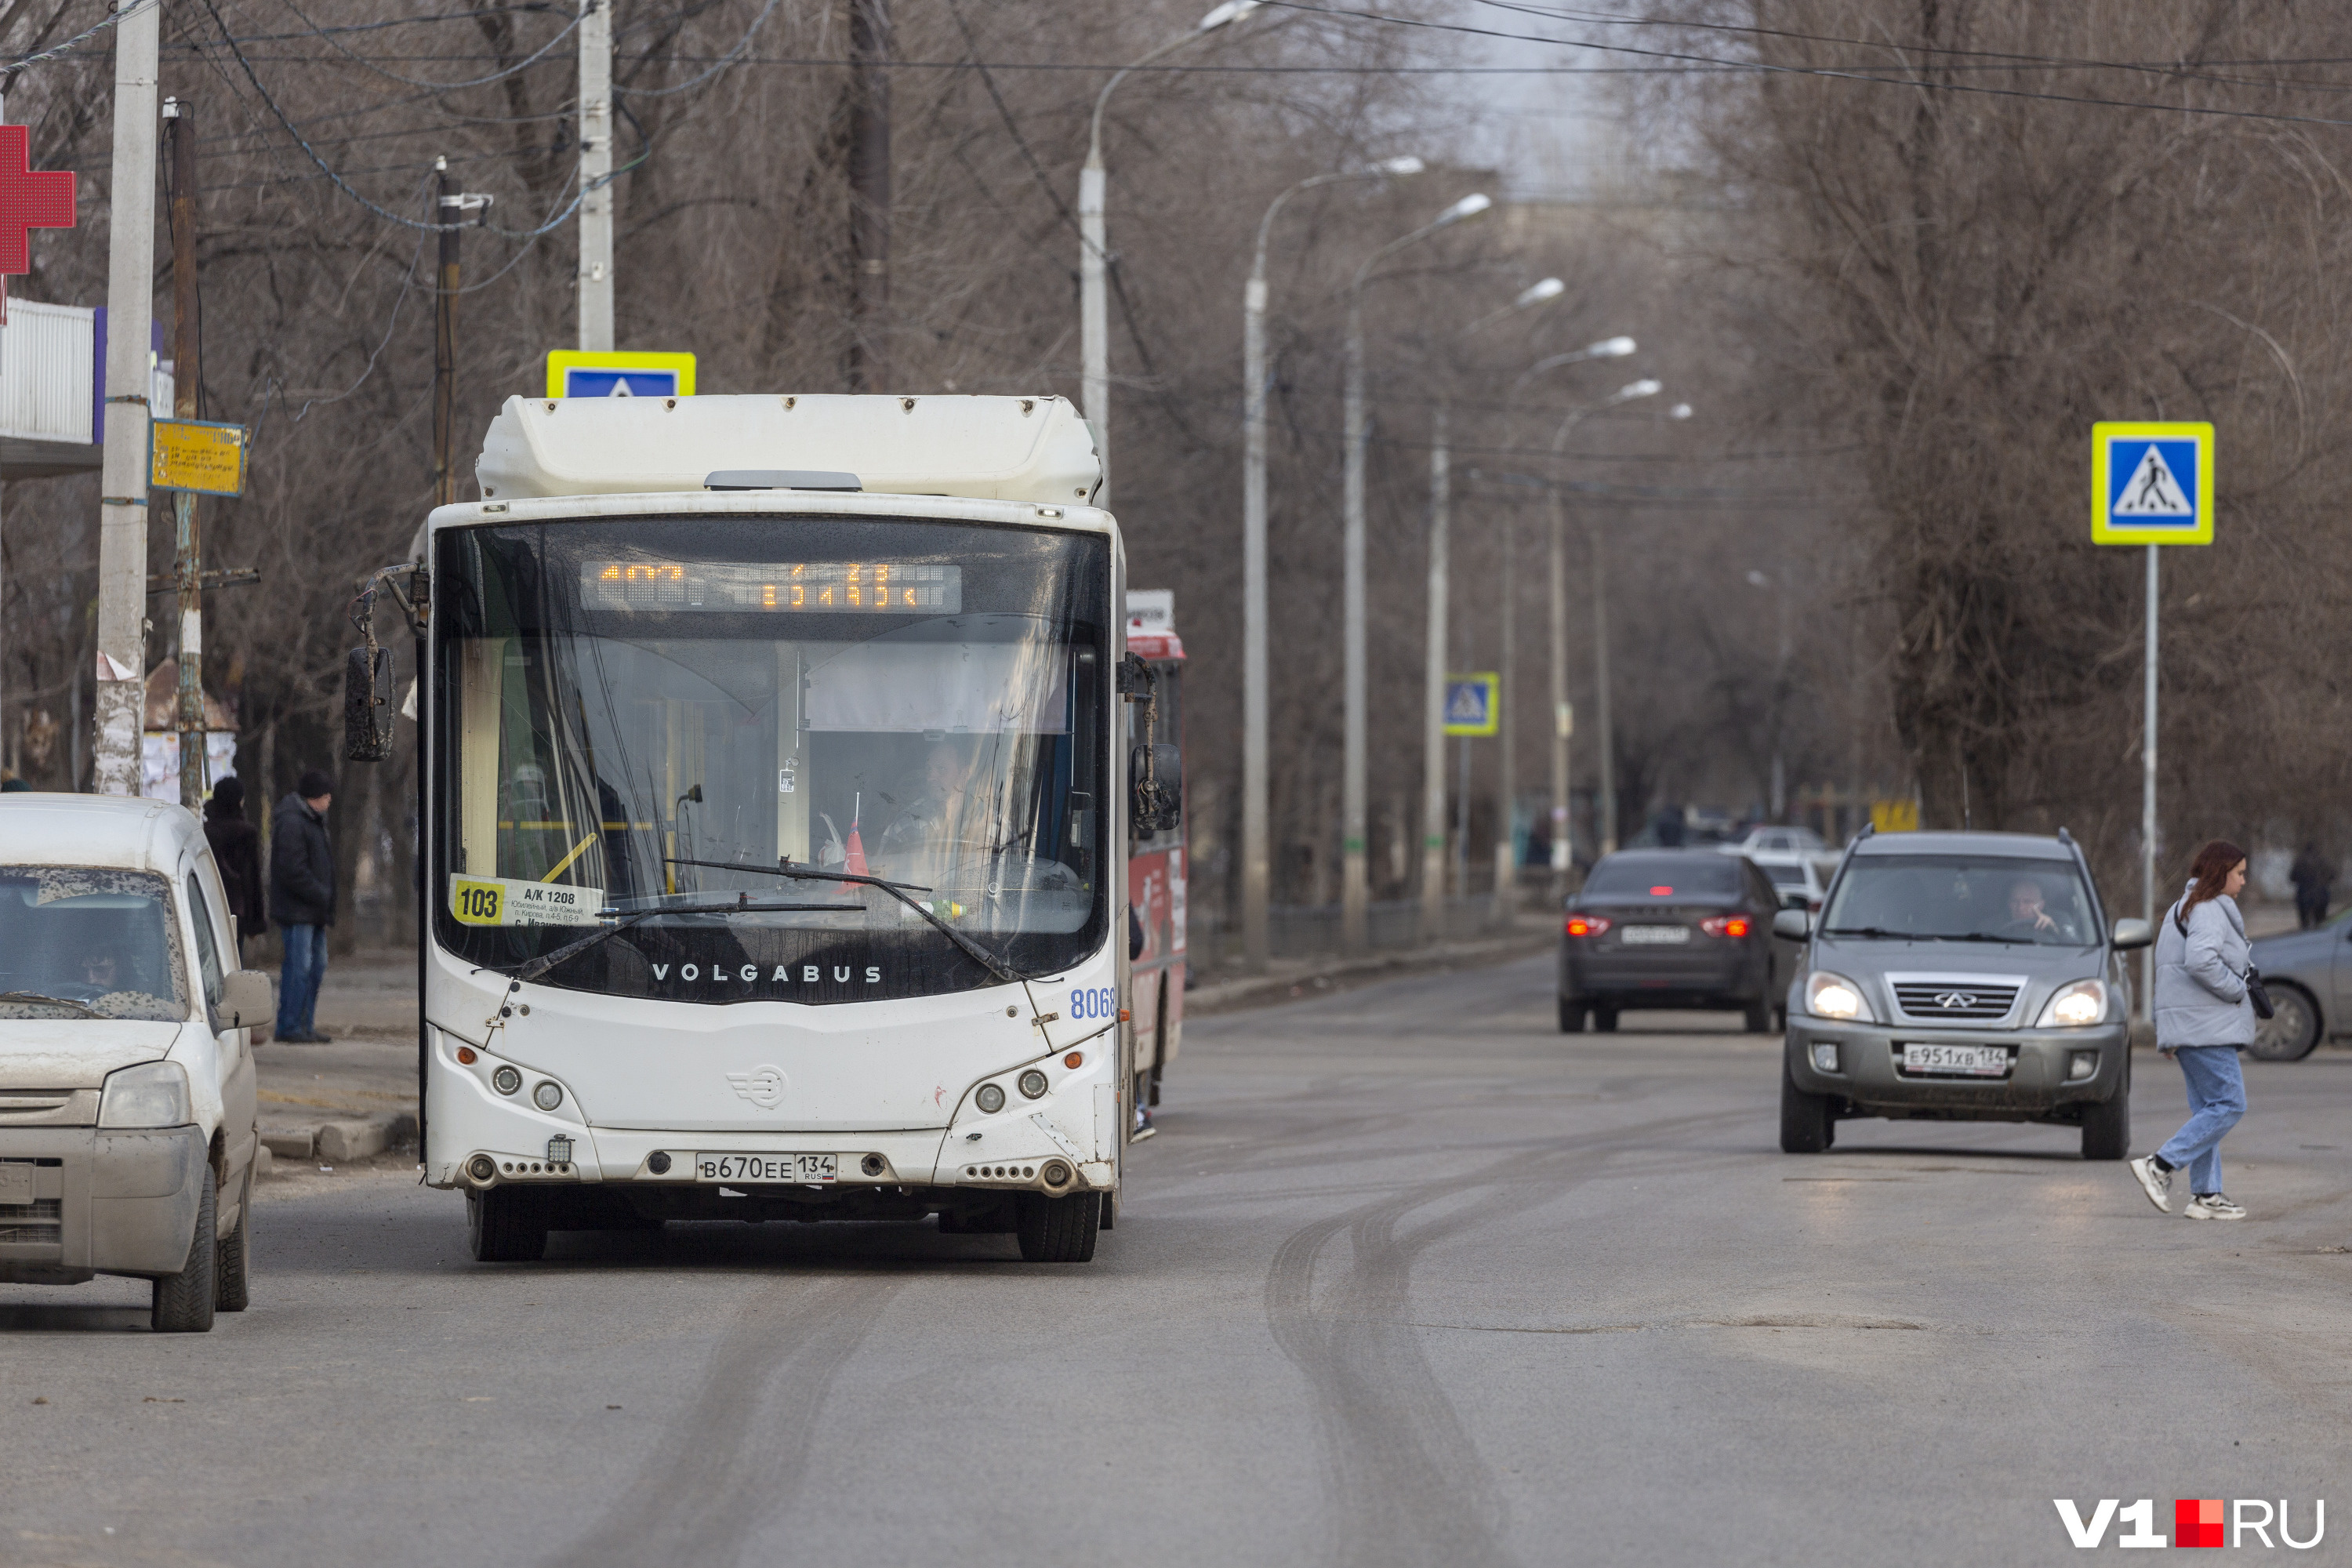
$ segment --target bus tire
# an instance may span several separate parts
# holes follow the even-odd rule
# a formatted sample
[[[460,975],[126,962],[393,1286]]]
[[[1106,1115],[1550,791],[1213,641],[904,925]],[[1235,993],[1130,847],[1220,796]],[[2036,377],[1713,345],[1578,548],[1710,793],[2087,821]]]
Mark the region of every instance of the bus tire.
[[[507,1187],[495,1187],[484,1192],[467,1193],[467,1226],[470,1255],[479,1262],[534,1262],[543,1258],[548,1234],[545,1211],[535,1200],[538,1195]]]
[[[1029,1262],[1088,1262],[1093,1258],[1102,1207],[1098,1194],[1089,1192],[1056,1198],[1029,1192],[1019,1194],[1017,1233],[1022,1257]]]

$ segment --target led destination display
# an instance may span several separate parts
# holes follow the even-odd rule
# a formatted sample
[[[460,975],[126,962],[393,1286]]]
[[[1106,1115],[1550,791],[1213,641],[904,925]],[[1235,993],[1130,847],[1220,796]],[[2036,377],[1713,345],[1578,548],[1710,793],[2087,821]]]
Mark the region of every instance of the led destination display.
[[[809,613],[955,614],[961,612],[961,566],[881,563],[688,563],[590,561],[580,566],[583,604],[590,609],[667,612],[773,610]]]

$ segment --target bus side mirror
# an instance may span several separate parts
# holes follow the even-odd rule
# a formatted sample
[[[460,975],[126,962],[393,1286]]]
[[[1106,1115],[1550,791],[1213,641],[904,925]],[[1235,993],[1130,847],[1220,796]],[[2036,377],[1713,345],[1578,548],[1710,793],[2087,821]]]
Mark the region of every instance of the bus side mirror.
[[[1130,753],[1131,816],[1135,832],[1158,833],[1175,829],[1181,822],[1181,761],[1180,749],[1171,743],[1137,745]]]
[[[1772,928],[1775,937],[1796,942],[1803,942],[1811,935],[1811,917],[1808,910],[1801,909],[1789,909],[1779,911],[1773,919]]]
[[[379,645],[352,648],[347,658],[344,690],[345,756],[352,762],[380,762],[389,757],[394,726],[393,658],[391,649]]]

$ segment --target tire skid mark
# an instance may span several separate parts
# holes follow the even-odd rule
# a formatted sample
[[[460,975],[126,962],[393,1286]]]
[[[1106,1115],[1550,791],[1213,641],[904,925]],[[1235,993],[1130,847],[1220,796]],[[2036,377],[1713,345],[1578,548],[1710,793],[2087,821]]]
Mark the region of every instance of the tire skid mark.
[[[603,1520],[551,1561],[564,1568],[641,1568],[646,1563],[731,1563],[741,1560],[751,1534],[764,1520],[789,1508],[798,1493],[828,1387],[905,1281],[873,1273],[823,1281],[780,1279],[743,1306],[712,1353],[700,1391],[688,1411],[665,1431],[646,1466],[604,1512]]]
[[[1549,1202],[1594,1174],[1597,1161],[1617,1151],[1655,1152],[1670,1134],[1752,1120],[1752,1110],[1735,1109],[1551,1141],[1541,1152],[1517,1152],[1451,1179],[1425,1183],[1297,1229],[1277,1249],[1264,1292],[1271,1335],[1308,1383],[1321,1446],[1326,1493],[1327,1561],[1339,1568],[1380,1563],[1501,1568],[1514,1561],[1500,1539],[1507,1522],[1499,1495],[1427,1357],[1407,1310],[1412,1265],[1425,1247],[1511,1213]],[[1317,1306],[1317,1258],[1342,1230],[1349,1234],[1351,1262]],[[1399,1227],[1415,1210],[1475,1194],[1406,1235]]]

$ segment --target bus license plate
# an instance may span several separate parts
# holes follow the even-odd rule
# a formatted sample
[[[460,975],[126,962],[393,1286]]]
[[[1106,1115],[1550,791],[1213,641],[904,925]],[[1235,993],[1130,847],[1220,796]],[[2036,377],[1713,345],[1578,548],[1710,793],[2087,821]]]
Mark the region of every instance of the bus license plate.
[[[1904,1066],[1906,1071],[1995,1077],[2006,1075],[2010,1065],[2006,1047],[1935,1045],[1909,1043],[1904,1046]]]
[[[808,1184],[830,1184],[836,1180],[837,1154],[793,1153],[703,1152],[696,1155],[697,1181],[702,1183]]]
[[[1669,945],[1688,943],[1691,932],[1687,927],[1676,925],[1628,925],[1622,930],[1620,939],[1622,945]]]

